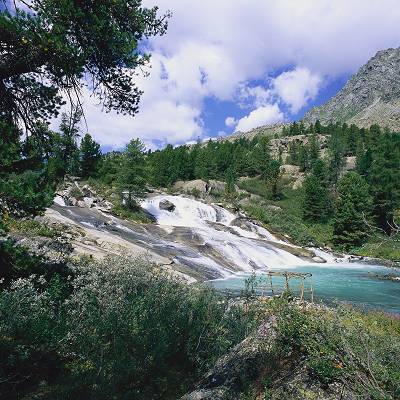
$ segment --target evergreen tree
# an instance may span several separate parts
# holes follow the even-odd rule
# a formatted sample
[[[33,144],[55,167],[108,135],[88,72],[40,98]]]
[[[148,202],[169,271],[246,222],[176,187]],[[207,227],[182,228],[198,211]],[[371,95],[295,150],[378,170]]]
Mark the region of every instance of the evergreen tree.
[[[112,185],[116,181],[119,174],[121,170],[123,157],[121,152],[113,151],[103,155],[101,161],[99,171],[99,177],[104,183],[108,185]]]
[[[304,182],[303,216],[305,220],[313,222],[324,222],[329,216],[331,205],[328,186],[328,177],[326,165],[323,160],[317,160],[314,165],[312,172],[307,176]]]
[[[129,198],[126,205],[130,208],[134,208],[137,207],[137,201],[144,197],[147,179],[145,159],[145,145],[138,139],[132,139],[126,147],[122,155],[121,169],[117,177],[118,184],[121,195],[123,191],[129,191]]]
[[[336,245],[341,245],[345,247],[358,246],[366,239],[366,233],[367,227],[365,220],[368,216],[371,206],[371,198],[369,194],[369,189],[368,185],[362,177],[355,172],[349,172],[342,177],[338,183],[338,195],[335,207],[335,213],[333,225],[333,240]]]
[[[234,169],[231,165],[226,172],[225,177],[226,186],[225,184],[225,194],[228,199],[233,200],[235,196],[236,192],[235,184],[236,182],[236,178]]]
[[[303,172],[307,171],[309,168],[309,160],[308,147],[307,147],[300,143],[299,148],[298,158],[299,162],[298,162],[300,169],[300,171]]]
[[[266,166],[268,165],[271,160],[269,145],[269,139],[265,136],[261,136],[258,142],[254,148],[251,156],[254,168],[257,174],[262,175],[265,171]]]
[[[377,219],[378,225],[388,233],[392,231],[394,213],[400,206],[400,135],[397,133],[387,133],[383,135],[373,151],[373,160],[368,177],[368,180],[371,186],[371,192],[373,196],[374,209],[374,213]]]
[[[289,147],[289,152],[288,163],[294,165],[299,165],[299,147],[297,142],[295,141],[291,141]]]
[[[321,124],[319,120],[316,120],[314,127],[314,132],[317,134],[322,134],[322,129]]]
[[[54,179],[61,178],[66,174],[77,175],[79,174],[79,149],[77,143],[79,135],[79,125],[82,115],[82,111],[79,109],[75,109],[69,114],[64,112],[62,115],[59,131],[59,133],[53,136],[54,141],[54,145],[51,163],[51,174]]]
[[[315,134],[311,135],[310,140],[308,146],[308,154],[309,164],[311,168],[312,168],[316,160],[318,160],[320,151],[320,147],[317,136],[318,135]]]
[[[98,170],[99,164],[101,157],[100,145],[92,139],[91,135],[87,133],[83,138],[80,145],[80,169],[82,177],[86,178],[89,177],[94,177],[98,175]]]
[[[344,150],[343,137],[342,139],[340,128],[334,127],[330,139],[328,143],[329,159],[329,169],[330,181],[335,185],[338,180],[344,164]]]
[[[372,165],[373,160],[372,156],[373,157],[372,151],[369,147],[365,152],[363,145],[360,143],[357,149],[356,160],[356,169],[359,174],[365,177],[368,176]]]
[[[271,160],[266,164],[262,177],[265,179],[271,190],[271,197],[276,200],[279,196],[279,188],[280,172],[280,168],[281,164],[279,161],[275,160]]]
[[[52,185],[46,180],[46,171],[44,163],[39,163],[23,154],[22,145],[19,139],[21,132],[13,125],[0,120],[0,225],[3,226],[2,218],[4,214],[9,213],[17,215],[33,215],[43,210],[51,204],[54,194]]]

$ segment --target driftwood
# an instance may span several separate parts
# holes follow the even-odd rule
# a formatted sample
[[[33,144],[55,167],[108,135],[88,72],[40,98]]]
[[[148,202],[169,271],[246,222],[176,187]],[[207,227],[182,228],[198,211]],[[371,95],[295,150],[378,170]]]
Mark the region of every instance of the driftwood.
[[[278,285],[273,283],[273,277],[281,277],[285,280],[284,284],[283,291],[287,292],[291,292],[290,285],[290,280],[296,280],[299,284],[300,300],[303,301],[304,299],[304,294],[309,291],[310,297],[311,302],[313,302],[314,293],[313,286],[311,281],[309,282],[309,286],[307,289],[305,286],[306,279],[311,278],[313,274],[309,273],[305,273],[282,271],[267,271],[258,277],[258,282],[254,284],[254,288],[261,291],[261,296],[267,295],[268,291],[270,291],[273,297],[277,291],[278,294],[282,290],[282,285]]]

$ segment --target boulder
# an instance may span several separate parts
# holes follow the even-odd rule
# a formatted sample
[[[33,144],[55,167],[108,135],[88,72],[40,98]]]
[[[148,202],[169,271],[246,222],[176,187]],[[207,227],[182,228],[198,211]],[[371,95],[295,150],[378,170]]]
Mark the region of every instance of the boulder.
[[[159,207],[161,210],[165,210],[169,212],[173,212],[175,209],[175,204],[174,204],[168,200],[165,199],[159,202]]]
[[[88,197],[93,198],[91,197],[96,197],[97,194],[96,193],[89,185],[84,185],[81,189],[81,191],[84,197]]]
[[[70,197],[67,202],[67,205],[73,206],[77,206],[78,202],[78,200],[74,197]]]
[[[344,168],[343,166],[344,171],[348,171],[355,170],[356,168],[356,158],[355,156],[351,156],[349,157],[345,157],[345,163]]]
[[[85,201],[79,200],[81,201],[77,201],[77,206],[81,208],[85,208],[87,207],[87,203],[86,205]]]
[[[201,195],[207,192],[207,182],[204,181],[200,179],[195,179],[197,180],[187,181],[177,181],[174,185],[174,189],[190,193],[190,192],[194,191],[198,191]]]
[[[84,199],[83,200],[87,207],[90,208],[94,205],[94,199],[90,197],[84,197]]]

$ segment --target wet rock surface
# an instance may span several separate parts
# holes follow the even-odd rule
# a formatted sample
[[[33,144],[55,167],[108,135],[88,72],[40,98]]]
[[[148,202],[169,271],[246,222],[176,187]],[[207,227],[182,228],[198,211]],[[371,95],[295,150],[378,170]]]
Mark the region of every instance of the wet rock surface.
[[[175,210],[176,206],[171,202],[167,200],[163,200],[159,202],[159,207],[161,210],[165,210],[171,212],[173,212]]]

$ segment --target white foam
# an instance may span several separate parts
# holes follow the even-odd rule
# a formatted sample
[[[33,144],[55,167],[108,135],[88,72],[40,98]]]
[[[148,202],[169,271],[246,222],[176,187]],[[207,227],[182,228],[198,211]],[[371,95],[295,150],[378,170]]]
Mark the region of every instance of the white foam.
[[[61,196],[57,195],[54,199],[53,202],[58,205],[62,206],[66,206],[66,204],[64,200]]]
[[[236,219],[236,215],[220,207],[203,203],[186,197],[166,195],[158,195],[142,202],[142,207],[156,217],[159,226],[184,226],[189,228],[204,240],[204,244],[210,247],[235,270],[250,272],[256,269],[281,268],[304,265],[304,261],[287,251],[273,245],[274,241],[277,245],[284,243],[273,236],[269,231],[250,222],[248,224],[249,230],[230,225]],[[166,199],[175,205],[174,211],[160,210],[159,203]],[[216,222],[230,229],[218,229],[207,222]],[[226,272],[220,265],[219,270],[224,276]],[[215,264],[213,260],[209,266],[215,268]]]

